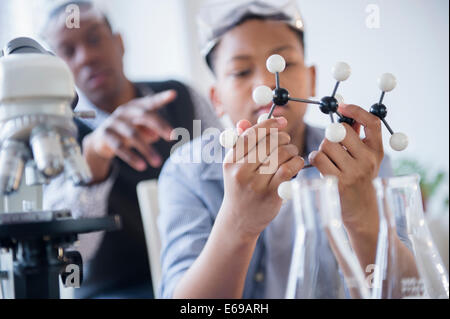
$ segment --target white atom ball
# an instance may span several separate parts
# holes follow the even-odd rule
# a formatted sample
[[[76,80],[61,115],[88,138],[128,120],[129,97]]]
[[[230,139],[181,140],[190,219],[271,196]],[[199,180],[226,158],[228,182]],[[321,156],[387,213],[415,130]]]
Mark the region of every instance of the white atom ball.
[[[268,104],[273,101],[273,93],[271,89],[269,87],[265,86],[258,86],[253,92],[253,99],[255,103],[259,106],[264,106]]]
[[[278,72],[279,73],[283,72],[285,70],[286,64],[285,59],[281,56],[276,54],[269,57],[266,63],[266,66],[269,72],[274,73],[274,74]]]
[[[222,146],[227,149],[230,149],[234,147],[238,139],[238,135],[235,129],[230,128],[222,132],[219,139]]]
[[[344,104],[345,104],[344,98],[341,96],[343,95],[337,94],[335,96],[336,101],[337,100],[339,105]]]
[[[351,68],[347,63],[343,62],[339,62],[333,67],[332,72],[333,76],[336,80],[340,82],[345,81],[350,77],[351,73]]]
[[[381,75],[379,79],[378,80],[378,85],[381,91],[385,92],[389,92],[396,88],[396,84],[397,86],[397,81],[394,75],[390,73],[386,73],[382,75]]]
[[[292,185],[290,181],[288,181],[280,184],[278,188],[278,193],[279,197],[286,201],[292,199]]]
[[[391,136],[390,143],[391,147],[396,151],[402,151],[406,149],[409,143],[409,140],[407,135],[403,133],[396,133]]]
[[[341,142],[345,139],[346,135],[346,130],[344,126],[340,123],[332,123],[327,127],[326,132],[326,138],[331,142],[335,143],[339,143]]]
[[[269,119],[269,113],[263,113],[265,114],[261,114],[258,119],[257,123],[259,124]]]

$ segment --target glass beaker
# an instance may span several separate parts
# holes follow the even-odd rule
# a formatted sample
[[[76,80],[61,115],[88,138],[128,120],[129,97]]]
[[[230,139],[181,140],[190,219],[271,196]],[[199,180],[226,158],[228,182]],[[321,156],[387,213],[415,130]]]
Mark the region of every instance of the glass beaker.
[[[12,251],[7,249],[0,248],[0,300],[5,299],[14,299],[14,279],[13,260]]]
[[[372,297],[393,299],[408,298],[449,298],[449,287],[448,274],[440,255],[434,243],[424,216],[419,175],[395,177],[384,179],[378,178],[374,182],[377,193],[380,218],[380,228],[377,248],[376,269],[373,282]]]
[[[296,298],[300,299],[325,298],[370,298],[370,292],[364,277],[364,273],[358,260],[351,247],[342,222],[340,200],[338,188],[338,182],[336,177],[325,177],[321,179],[297,179],[292,182],[293,197],[296,226],[296,233],[286,294],[286,298],[291,299]]]

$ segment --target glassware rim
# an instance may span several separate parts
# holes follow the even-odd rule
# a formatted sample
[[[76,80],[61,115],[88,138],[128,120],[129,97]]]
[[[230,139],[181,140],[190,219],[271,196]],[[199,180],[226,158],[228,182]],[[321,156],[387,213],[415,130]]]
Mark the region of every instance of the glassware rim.
[[[412,184],[416,184],[420,183],[421,178],[419,174],[415,173],[412,174],[395,176],[387,177],[378,177],[373,180],[373,183],[375,187],[379,187],[382,185],[388,185],[393,187],[397,187],[400,185]]]
[[[315,178],[311,179],[303,178],[294,179],[292,182],[294,186],[303,187],[305,186],[314,189],[318,189],[328,184],[333,184],[337,185],[338,181],[338,177],[331,175],[327,175],[320,178]]]

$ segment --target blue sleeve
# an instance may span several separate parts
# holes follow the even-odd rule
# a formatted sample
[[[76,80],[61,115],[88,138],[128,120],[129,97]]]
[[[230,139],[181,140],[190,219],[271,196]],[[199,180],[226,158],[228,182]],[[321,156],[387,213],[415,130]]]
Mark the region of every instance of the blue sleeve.
[[[379,177],[384,178],[386,178],[394,176],[393,167],[392,169],[392,164],[391,160],[389,156],[385,155],[381,164],[379,172]]]
[[[160,213],[158,219],[158,224],[161,240],[161,259],[162,275],[159,293],[159,298],[172,298],[173,292],[179,281],[201,253],[205,245],[213,225],[213,220],[206,206],[199,196],[200,182],[198,170],[195,164],[175,164],[170,158],[164,167],[159,180],[159,199]]]

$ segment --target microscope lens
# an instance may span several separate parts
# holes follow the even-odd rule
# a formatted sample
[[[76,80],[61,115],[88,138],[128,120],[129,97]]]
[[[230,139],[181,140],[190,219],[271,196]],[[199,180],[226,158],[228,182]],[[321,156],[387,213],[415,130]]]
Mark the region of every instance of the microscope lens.
[[[64,161],[63,152],[61,144],[61,139],[58,133],[50,129],[39,128],[33,132],[30,141],[35,162],[39,170],[47,177],[54,177],[62,172],[64,165]]]
[[[26,146],[24,144],[14,141],[6,141],[2,146],[0,152],[0,194],[8,194],[18,190],[20,185],[25,165],[25,159],[27,152]]]
[[[70,137],[64,139],[64,143],[65,169],[66,175],[70,177],[75,185],[86,185],[90,183],[92,179],[92,175],[90,169],[82,155],[81,150],[79,146],[74,138]]]

